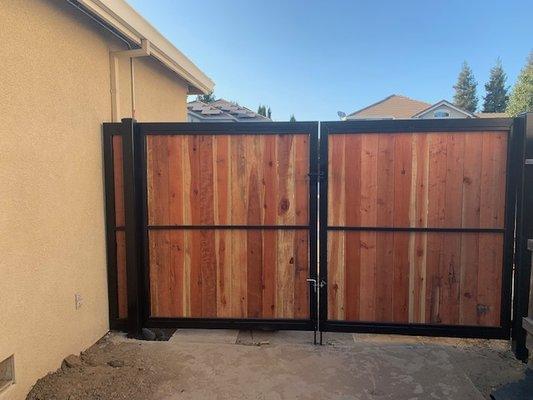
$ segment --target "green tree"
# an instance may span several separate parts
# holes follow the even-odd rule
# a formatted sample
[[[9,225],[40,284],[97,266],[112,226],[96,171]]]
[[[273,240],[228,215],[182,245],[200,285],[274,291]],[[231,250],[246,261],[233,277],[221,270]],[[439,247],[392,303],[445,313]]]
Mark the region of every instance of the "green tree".
[[[510,95],[506,112],[512,117],[524,112],[533,112],[533,51],[531,51],[526,64],[520,73]]]
[[[197,97],[197,101],[200,101],[206,103],[210,103],[215,101],[216,100],[214,94],[215,93],[207,93],[209,94],[202,95],[198,95]]]
[[[455,91],[454,100],[455,105],[460,108],[471,112],[475,112],[477,108],[478,100],[476,93],[477,85],[471,69],[465,61],[459,74],[457,82],[454,86]]]
[[[486,96],[484,97],[483,112],[505,112],[508,100],[508,87],[506,87],[506,83],[507,77],[502,66],[501,60],[498,58],[495,66],[491,69],[489,81],[485,85]]]
[[[296,122],[296,120],[294,114],[291,114],[289,122]]]
[[[261,115],[270,119],[271,119],[271,115],[272,115],[270,107],[266,108],[268,107],[264,105],[260,105],[258,108],[257,114]]]

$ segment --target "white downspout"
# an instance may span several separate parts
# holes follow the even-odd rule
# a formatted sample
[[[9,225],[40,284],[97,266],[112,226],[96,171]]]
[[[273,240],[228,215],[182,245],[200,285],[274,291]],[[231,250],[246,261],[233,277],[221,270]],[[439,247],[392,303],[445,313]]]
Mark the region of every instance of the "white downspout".
[[[135,118],[135,91],[134,82],[135,84],[134,75],[134,58],[150,56],[150,42],[145,39],[141,39],[141,48],[137,49],[110,52],[111,89],[112,111],[112,122],[120,122],[119,93],[119,58],[130,58],[131,89],[131,118]]]

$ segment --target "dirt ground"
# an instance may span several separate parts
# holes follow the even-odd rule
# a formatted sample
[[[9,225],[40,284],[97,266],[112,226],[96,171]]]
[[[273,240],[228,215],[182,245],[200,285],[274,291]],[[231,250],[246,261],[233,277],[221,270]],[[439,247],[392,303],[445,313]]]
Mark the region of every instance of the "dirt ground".
[[[69,357],[60,369],[38,381],[27,398],[31,400],[86,400],[207,399],[376,399],[415,400],[431,399],[476,400],[487,399],[494,387],[523,378],[526,366],[515,359],[504,341],[430,338],[380,335],[325,334],[325,345],[313,346],[311,332],[274,332],[179,330],[167,341],[142,341],[126,339],[122,334],[111,333],[78,357]]]

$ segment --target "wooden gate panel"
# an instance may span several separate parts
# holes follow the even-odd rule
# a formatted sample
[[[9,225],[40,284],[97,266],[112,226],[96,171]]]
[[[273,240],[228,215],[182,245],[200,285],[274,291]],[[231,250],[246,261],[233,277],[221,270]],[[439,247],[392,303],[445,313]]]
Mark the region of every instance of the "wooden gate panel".
[[[457,325],[500,326],[506,181],[507,145],[508,132],[504,131],[473,132],[328,134],[328,216],[327,255],[328,281],[327,300],[328,320],[392,323],[412,323]],[[408,231],[413,228],[430,231]],[[443,233],[431,230],[449,229]],[[473,231],[459,232],[462,228]]]
[[[150,317],[178,318],[275,319],[310,319],[308,278],[309,274],[309,181],[310,155],[309,134],[260,134],[216,135],[183,133],[178,135],[146,135],[148,241],[150,296]]]

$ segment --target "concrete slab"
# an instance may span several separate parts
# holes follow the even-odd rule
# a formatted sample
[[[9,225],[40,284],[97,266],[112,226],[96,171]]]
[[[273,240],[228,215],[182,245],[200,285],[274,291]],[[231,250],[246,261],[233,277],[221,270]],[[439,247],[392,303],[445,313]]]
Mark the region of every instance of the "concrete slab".
[[[270,345],[313,345],[313,332],[301,331],[255,331],[243,330],[239,332],[236,344],[247,345],[263,346]]]
[[[441,350],[417,348],[390,348],[347,346],[294,346],[287,345],[255,346],[218,346],[210,344],[198,344],[193,347],[175,343],[166,350],[179,355],[181,359],[185,358],[187,362],[180,371],[179,395],[172,396],[173,387],[165,387],[166,399],[199,399],[204,398],[235,399],[379,399],[412,400],[416,399],[483,400],[482,396],[465,375],[457,372],[450,361],[448,354]]]
[[[323,346],[312,346],[312,332],[265,332],[206,330],[179,330],[169,342],[153,342],[132,340],[114,334],[91,348],[82,358],[93,361],[76,370],[60,371],[45,378],[38,386],[39,390],[33,400],[44,398],[56,398],[62,400],[73,398],[100,398],[137,400],[230,399],[278,400],[283,399],[313,400],[317,399],[402,400],[485,400],[495,388],[523,377],[525,366],[514,358],[506,342],[494,341],[386,336],[366,336],[346,334],[325,334]],[[113,368],[108,362],[118,360],[122,368]],[[267,342],[262,345],[239,345],[234,343],[253,344]]]
[[[180,329],[175,332],[173,336],[169,340],[170,343],[203,343],[226,344],[235,344],[239,333],[239,330],[211,329]]]

